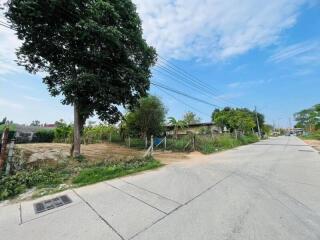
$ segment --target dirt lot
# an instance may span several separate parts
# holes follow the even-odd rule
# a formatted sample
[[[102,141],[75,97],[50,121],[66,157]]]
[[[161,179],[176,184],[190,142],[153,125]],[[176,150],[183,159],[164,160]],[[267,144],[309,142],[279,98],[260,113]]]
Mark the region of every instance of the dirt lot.
[[[309,145],[313,147],[319,151],[320,151],[320,140],[304,140],[304,142],[305,142]]]
[[[118,161],[127,160],[134,158],[143,156],[145,150],[138,150],[130,148],[125,147],[117,144],[107,143],[102,143],[100,144],[95,144],[83,145],[81,150],[83,155],[89,160],[94,162],[98,162],[106,160]],[[22,150],[23,154],[27,158],[29,163],[41,161],[57,161],[62,160],[69,156],[70,152],[70,145],[61,143],[35,143],[33,144],[22,144],[16,145],[18,149]],[[189,154],[187,153],[177,153],[166,151],[157,151],[154,155],[155,158],[166,164],[187,159],[191,159],[195,157],[203,156],[201,153],[195,152]]]

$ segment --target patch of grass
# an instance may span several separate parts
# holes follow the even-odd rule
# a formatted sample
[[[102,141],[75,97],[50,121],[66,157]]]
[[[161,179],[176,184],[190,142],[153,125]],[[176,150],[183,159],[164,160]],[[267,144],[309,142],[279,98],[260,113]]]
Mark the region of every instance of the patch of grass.
[[[160,162],[152,158],[145,158],[143,159],[135,159],[125,162],[102,162],[93,165],[85,161],[81,162],[71,160],[55,168],[45,169],[30,169],[16,172],[14,175],[6,176],[0,178],[0,201],[16,197],[16,196],[25,192],[29,189],[36,187],[35,192],[33,197],[37,197],[65,190],[71,187],[77,186],[82,186],[134,173],[156,168],[162,166]]]
[[[302,139],[309,140],[320,140],[320,131],[316,131],[318,132],[309,133],[311,134],[305,136],[301,136]]]
[[[106,166],[95,166],[88,168],[82,169],[77,176],[73,178],[72,182],[78,186],[82,186],[95,183],[106,180],[131,174],[142,171],[156,168],[161,166],[160,162],[151,158],[143,160],[133,160],[129,162],[122,163]]]
[[[208,154],[224,150],[233,148],[242,145],[253,143],[258,141],[258,138],[255,136],[241,136],[240,138],[236,139],[228,135],[219,135],[221,136],[217,136],[214,138],[201,136],[196,138],[196,150],[200,151],[201,153]]]
[[[168,138],[167,141],[167,150],[170,150],[176,152],[189,152],[191,149],[192,148],[191,137],[180,137],[182,138],[174,139]]]

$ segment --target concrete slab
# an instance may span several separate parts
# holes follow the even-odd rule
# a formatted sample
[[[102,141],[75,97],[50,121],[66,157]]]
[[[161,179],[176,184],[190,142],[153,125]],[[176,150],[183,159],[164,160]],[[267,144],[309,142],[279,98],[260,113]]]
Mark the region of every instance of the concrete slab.
[[[154,207],[167,214],[175,209],[182,204],[179,204],[179,203],[164,197],[158,194],[151,192],[150,192],[135,185],[125,182],[120,179],[116,179],[118,180],[109,181],[105,183],[116,188],[128,194],[129,195],[134,197]]]
[[[94,185],[84,188],[74,190],[96,211],[117,231],[126,239],[128,239],[135,234],[164,216],[165,214],[154,208],[110,186],[107,186],[104,182],[99,184]]]
[[[20,216],[20,204],[14,204],[12,205],[4,206],[0,207],[0,238],[3,239],[11,239],[12,233],[16,232],[19,227],[20,221],[21,223]]]
[[[230,172],[225,172],[219,171],[212,169],[207,165],[200,162],[192,165],[184,164],[177,163],[155,172],[150,172],[143,175],[140,175],[124,178],[124,180],[149,191],[153,192],[182,204],[188,201],[200,193],[207,188],[214,182],[229,174]]]
[[[37,239],[46,240],[60,240],[64,239],[73,240],[86,239],[103,240],[107,239],[114,240],[122,239],[108,226],[84,203],[79,203],[68,208],[53,212],[40,218],[32,220],[21,225],[19,230],[11,235],[15,237],[3,239],[18,240],[33,240]]]
[[[71,207],[82,202],[80,198],[71,190],[66,190],[68,191],[61,192],[53,195],[47,196],[42,197],[35,200],[23,202],[21,204],[21,213],[22,223],[27,222],[34,219],[40,218],[49,214],[51,214],[55,212],[63,210],[63,209]],[[57,197],[63,195],[67,195],[72,201],[73,202],[53,209],[40,213],[37,214],[35,213],[33,204],[39,202]]]
[[[319,239],[320,236],[316,226],[312,228],[306,228],[301,226],[302,222],[295,214],[285,208],[285,206],[261,187],[259,183],[246,179],[233,174],[231,177],[227,178],[208,191],[202,194],[201,197],[197,198],[166,217],[148,229],[135,236],[133,240],[160,240],[164,239],[187,240],[201,239],[201,240],[224,239],[238,239],[281,240],[285,239],[296,240],[306,239],[311,240]],[[237,196],[235,199],[231,196]]]

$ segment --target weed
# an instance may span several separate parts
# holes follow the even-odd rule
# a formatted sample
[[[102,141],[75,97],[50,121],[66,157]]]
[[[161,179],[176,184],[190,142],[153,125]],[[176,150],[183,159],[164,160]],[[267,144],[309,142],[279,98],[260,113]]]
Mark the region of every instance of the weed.
[[[78,186],[81,186],[91,184],[102,181],[134,173],[142,171],[159,167],[161,164],[160,162],[150,158],[143,160],[134,160],[127,162],[115,164],[104,166],[95,166],[83,169],[79,173],[73,180],[72,182]]]

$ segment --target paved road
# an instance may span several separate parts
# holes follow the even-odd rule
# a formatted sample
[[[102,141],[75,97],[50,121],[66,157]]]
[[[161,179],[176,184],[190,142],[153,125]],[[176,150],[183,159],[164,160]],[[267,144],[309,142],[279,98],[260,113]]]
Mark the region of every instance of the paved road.
[[[320,154],[295,137],[279,137],[196,160],[172,164],[158,170],[64,192],[72,199],[73,203],[39,214],[34,214],[33,203],[40,200],[0,207],[0,239],[16,240],[53,239],[101,239],[116,240],[123,239],[146,240],[174,239],[175,240],[250,239],[267,240],[288,239],[307,240],[320,239]]]

